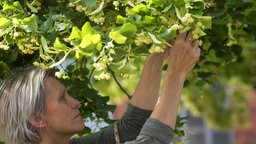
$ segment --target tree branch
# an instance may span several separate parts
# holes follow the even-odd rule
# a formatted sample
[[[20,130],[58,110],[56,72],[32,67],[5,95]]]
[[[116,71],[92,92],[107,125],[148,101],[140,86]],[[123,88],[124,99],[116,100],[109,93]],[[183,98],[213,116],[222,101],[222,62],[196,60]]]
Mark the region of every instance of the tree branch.
[[[95,68],[93,68],[90,74],[88,80],[89,78],[89,84],[91,87],[92,89],[93,87],[91,83],[91,79],[92,75],[95,70]]]
[[[127,92],[118,81],[113,70],[109,67],[110,66],[106,64],[107,67],[114,79],[117,84],[123,93],[125,93],[128,98],[130,99],[133,97],[131,96],[127,93]]]

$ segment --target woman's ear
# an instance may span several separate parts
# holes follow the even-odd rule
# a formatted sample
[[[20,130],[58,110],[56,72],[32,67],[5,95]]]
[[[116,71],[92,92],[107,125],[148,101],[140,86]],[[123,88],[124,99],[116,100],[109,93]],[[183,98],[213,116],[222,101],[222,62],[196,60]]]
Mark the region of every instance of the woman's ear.
[[[32,123],[30,124],[37,128],[44,128],[46,125],[46,123],[41,114],[36,114],[38,115],[34,115],[29,118],[29,122]]]

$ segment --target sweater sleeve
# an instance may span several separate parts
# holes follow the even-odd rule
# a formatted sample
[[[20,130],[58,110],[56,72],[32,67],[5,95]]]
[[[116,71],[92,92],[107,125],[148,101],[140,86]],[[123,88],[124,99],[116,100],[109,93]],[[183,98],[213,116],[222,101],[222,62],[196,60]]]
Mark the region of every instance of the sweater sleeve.
[[[128,104],[128,105],[127,109],[122,118],[119,122],[118,127],[119,134],[120,140],[121,143],[127,141],[135,140],[136,138],[139,134],[141,130],[147,119],[151,115],[152,111],[144,110],[134,106],[132,104]]]
[[[126,111],[123,116],[118,122],[118,128],[120,140],[121,144],[122,143],[126,141],[131,141],[136,139],[136,138],[139,134],[145,122],[150,115],[152,111],[144,110],[134,106],[132,104],[128,104]],[[83,143],[92,144],[115,144],[114,130],[114,126],[110,124],[110,126],[103,130],[96,133],[91,134],[87,136],[79,138],[75,138],[70,140],[70,144],[85,144]]]
[[[141,131],[139,135],[136,139],[136,140],[126,142],[123,144],[170,144],[171,141],[173,137],[173,132],[172,128],[165,124],[157,120],[152,118],[148,118]]]

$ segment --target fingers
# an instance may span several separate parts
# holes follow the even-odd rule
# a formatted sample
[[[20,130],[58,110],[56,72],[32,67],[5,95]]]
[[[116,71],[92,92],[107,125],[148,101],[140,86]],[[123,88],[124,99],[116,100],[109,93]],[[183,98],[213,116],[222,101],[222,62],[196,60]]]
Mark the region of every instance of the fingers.
[[[169,46],[165,48],[163,55],[164,58],[167,58],[169,56],[169,52],[171,48]]]
[[[193,40],[195,41],[191,41],[193,42],[191,43],[192,47],[198,47],[198,41],[197,40]]]
[[[193,40],[191,44],[192,48],[196,49],[197,48],[198,48],[199,45],[197,40],[194,40],[194,42]]]
[[[177,43],[182,42],[184,44],[188,44],[190,48],[191,47],[193,49],[194,49],[198,48],[198,44],[199,45],[197,40],[192,40],[192,32],[188,32],[190,31],[186,32],[185,32],[179,35],[178,35],[177,39],[179,42]]]
[[[179,34],[177,38],[178,39],[185,40],[187,36],[187,32],[185,32],[180,34]]]
[[[175,41],[174,39],[170,40],[167,42],[171,45],[172,45],[176,42]],[[166,46],[169,47],[171,46]]]
[[[189,31],[182,33],[178,35],[177,39],[181,39],[182,40],[187,41],[191,40],[192,36],[192,33]]]
[[[195,54],[199,57],[201,53],[201,49],[200,48],[196,48],[195,50]]]
[[[197,40],[193,40],[192,42],[192,32],[188,32],[190,31],[186,32],[185,32],[178,35],[177,40],[176,40],[174,45],[176,46],[174,47],[182,47],[186,49],[186,47],[188,51],[189,49],[193,50],[191,52],[195,54],[196,57],[199,57],[201,52],[200,48],[199,47],[198,41]]]
[[[193,49],[196,56],[199,57],[201,52],[201,49],[198,47],[199,45],[197,40],[196,40],[192,42],[191,45],[192,49]]]
[[[191,40],[192,36],[192,33],[191,32],[187,32],[187,35],[185,40],[187,41]]]

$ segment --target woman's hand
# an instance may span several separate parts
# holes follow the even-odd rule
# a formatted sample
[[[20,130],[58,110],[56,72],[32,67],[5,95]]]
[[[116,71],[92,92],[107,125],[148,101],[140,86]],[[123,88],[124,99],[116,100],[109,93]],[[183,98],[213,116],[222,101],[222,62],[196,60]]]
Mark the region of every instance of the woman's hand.
[[[190,72],[192,70],[196,63],[199,59],[200,53],[200,48],[198,48],[198,42],[196,41],[191,41],[192,37],[192,36],[191,32],[187,32],[180,34],[174,42],[173,45],[173,47],[168,49],[168,56],[169,54],[168,61],[169,65],[168,67],[167,74],[175,74],[179,75],[180,74],[185,77],[189,71]]]
[[[190,32],[186,32],[179,35],[175,41],[171,43],[173,47],[169,48],[167,48],[169,57],[168,58],[168,66],[167,73],[160,96],[156,105],[153,112],[152,111],[151,117],[156,119],[168,125],[173,128],[175,127],[176,119],[181,93],[185,79],[186,75],[191,71],[198,60],[200,55],[200,48],[199,50],[197,41],[191,42],[191,34]]]

